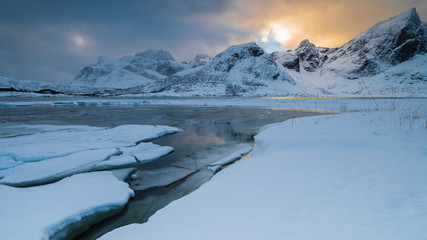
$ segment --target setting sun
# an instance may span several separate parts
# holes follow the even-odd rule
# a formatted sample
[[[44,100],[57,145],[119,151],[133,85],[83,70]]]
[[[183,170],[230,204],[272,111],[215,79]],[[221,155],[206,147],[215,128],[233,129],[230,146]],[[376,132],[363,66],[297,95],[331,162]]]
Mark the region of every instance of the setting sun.
[[[291,31],[287,28],[281,24],[276,22],[274,22],[269,24],[267,28],[262,32],[261,37],[261,42],[267,43],[272,41],[280,43],[282,46],[284,45],[292,38]]]

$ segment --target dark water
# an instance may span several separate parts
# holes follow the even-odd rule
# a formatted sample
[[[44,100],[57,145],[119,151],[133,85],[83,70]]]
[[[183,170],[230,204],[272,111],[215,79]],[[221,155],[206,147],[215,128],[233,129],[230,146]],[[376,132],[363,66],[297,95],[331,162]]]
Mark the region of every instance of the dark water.
[[[215,154],[223,154],[232,149],[236,144],[252,142],[260,127],[264,125],[283,121],[291,118],[314,115],[315,113],[275,109],[247,107],[214,107],[158,105],[126,106],[101,105],[95,106],[67,106],[53,107],[45,105],[35,105],[19,107],[0,107],[0,123],[37,124],[70,125],[86,125],[104,127],[114,127],[119,125],[130,124],[166,125],[177,127],[182,130],[175,134],[164,136],[153,141],[157,144],[174,147],[174,152],[155,161],[138,165],[136,169],[155,171],[167,168],[179,167],[192,169],[195,173],[165,187],[156,187],[136,192],[136,197],[130,201],[126,207],[120,214],[95,225],[75,239],[95,239],[109,231],[127,224],[146,222],[151,215],[171,202],[195,190],[202,184],[212,178],[213,172],[206,169],[203,161]],[[129,181],[130,185],[134,184],[133,181]]]

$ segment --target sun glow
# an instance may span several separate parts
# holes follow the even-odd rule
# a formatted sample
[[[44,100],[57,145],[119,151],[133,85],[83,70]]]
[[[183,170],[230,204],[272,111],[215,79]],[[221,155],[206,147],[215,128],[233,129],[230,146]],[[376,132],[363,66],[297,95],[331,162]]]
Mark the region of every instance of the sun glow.
[[[83,36],[79,35],[75,35],[73,38],[73,41],[76,46],[80,47],[84,47],[86,45],[85,38],[84,40]]]
[[[281,45],[285,45],[292,37],[291,30],[282,24],[275,22],[271,23],[270,23],[264,31],[262,31],[261,36],[261,42],[267,43],[266,42],[274,41],[280,43]]]

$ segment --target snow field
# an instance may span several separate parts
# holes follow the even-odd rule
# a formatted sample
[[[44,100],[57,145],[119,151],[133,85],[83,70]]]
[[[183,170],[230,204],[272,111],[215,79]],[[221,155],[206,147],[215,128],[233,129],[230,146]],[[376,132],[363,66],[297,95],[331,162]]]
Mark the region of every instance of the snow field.
[[[172,203],[152,216],[148,222],[142,225],[134,224],[117,229],[105,235],[100,239],[132,239],[142,236],[147,239],[341,239],[424,239],[427,234],[427,186],[421,183],[427,182],[427,151],[426,147],[427,131],[423,128],[402,128],[395,124],[393,114],[398,115],[402,113],[386,111],[368,111],[362,112],[304,118],[271,125],[256,136],[255,147],[251,159],[234,164],[217,174],[197,191]]]

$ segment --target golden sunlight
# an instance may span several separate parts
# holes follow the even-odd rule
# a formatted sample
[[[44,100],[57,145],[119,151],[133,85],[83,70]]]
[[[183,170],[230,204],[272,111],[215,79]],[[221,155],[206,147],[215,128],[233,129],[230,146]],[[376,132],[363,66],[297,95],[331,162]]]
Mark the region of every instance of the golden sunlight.
[[[282,24],[277,22],[272,22],[267,25],[267,28],[262,31],[261,36],[261,42],[265,42],[264,43],[268,42],[272,40],[279,43],[283,46],[290,40],[292,39],[292,34],[294,31],[288,28]]]

